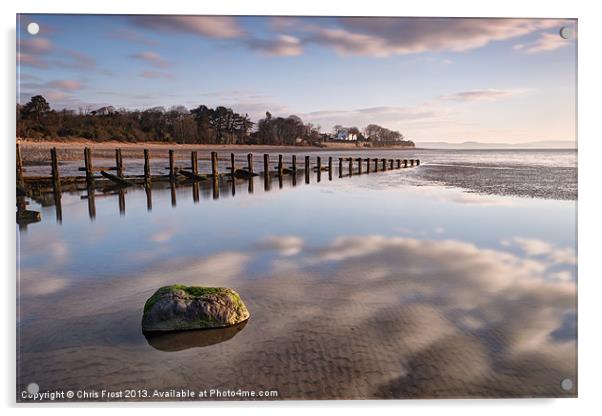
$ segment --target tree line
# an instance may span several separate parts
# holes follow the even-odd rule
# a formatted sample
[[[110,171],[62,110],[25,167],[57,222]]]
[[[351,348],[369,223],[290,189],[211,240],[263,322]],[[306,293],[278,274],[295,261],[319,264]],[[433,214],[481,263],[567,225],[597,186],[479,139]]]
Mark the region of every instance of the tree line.
[[[201,105],[190,110],[183,106],[174,106],[168,109],[157,107],[141,110],[116,109],[112,106],[102,107],[93,111],[83,108],[78,111],[70,110],[53,110],[43,96],[35,95],[25,105],[17,105],[17,137],[37,139],[73,139],[82,138],[99,142],[113,140],[128,142],[160,142],[190,144],[256,144],[279,145],[307,145],[316,144],[331,137],[320,132],[320,126],[304,123],[299,116],[275,117],[267,111],[265,117],[254,123],[247,114],[240,114],[229,108],[221,106],[214,108]],[[348,128],[356,133],[359,140],[381,143],[404,140],[402,134],[371,124],[361,132],[356,127]],[[335,125],[335,130],[344,128]]]

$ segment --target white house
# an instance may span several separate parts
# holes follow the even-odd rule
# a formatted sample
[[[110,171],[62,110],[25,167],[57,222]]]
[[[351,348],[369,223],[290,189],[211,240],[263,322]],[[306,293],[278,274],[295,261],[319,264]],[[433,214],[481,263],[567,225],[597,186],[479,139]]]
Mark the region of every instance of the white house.
[[[351,141],[357,141],[357,134],[354,133],[350,133],[348,129],[342,129],[337,132],[336,136],[336,140]]]

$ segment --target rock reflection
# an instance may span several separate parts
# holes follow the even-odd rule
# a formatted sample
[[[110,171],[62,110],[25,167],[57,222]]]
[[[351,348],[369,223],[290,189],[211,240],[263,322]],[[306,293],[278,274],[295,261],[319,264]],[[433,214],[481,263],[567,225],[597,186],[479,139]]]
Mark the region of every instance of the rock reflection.
[[[168,352],[175,352],[195,348],[204,347],[224,342],[229,340],[245,328],[248,320],[229,327],[221,328],[195,330],[162,332],[143,332],[144,335],[149,345],[158,350]]]

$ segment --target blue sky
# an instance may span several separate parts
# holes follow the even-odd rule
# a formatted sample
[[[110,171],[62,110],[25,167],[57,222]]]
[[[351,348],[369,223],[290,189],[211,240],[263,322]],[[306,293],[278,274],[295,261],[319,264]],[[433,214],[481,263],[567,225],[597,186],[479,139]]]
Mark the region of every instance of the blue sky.
[[[280,116],[295,114],[329,132],[334,124],[363,127],[372,122],[400,131],[408,138],[419,142],[434,140],[520,143],[537,140],[575,140],[576,35],[566,41],[559,36],[561,26],[576,30],[575,20],[523,19],[354,18],[193,16],[21,15],[17,17],[18,103],[24,103],[34,94],[43,94],[55,109],[96,108],[105,105],[142,109],[157,106],[183,105],[187,107],[224,105],[250,115],[255,122],[268,111]],[[25,30],[29,21],[40,24],[40,32],[33,37]]]

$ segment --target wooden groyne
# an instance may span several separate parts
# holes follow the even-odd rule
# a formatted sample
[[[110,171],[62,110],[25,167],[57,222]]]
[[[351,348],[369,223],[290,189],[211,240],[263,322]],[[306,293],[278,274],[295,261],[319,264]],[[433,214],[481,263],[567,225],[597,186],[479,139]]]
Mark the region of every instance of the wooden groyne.
[[[230,153],[227,158],[220,158],[218,152],[211,152],[208,159],[209,163],[200,168],[199,151],[191,151],[189,159],[176,159],[175,150],[169,149],[167,159],[162,157],[163,166],[159,166],[158,158],[154,165],[154,174],[151,168],[152,155],[150,149],[142,149],[143,162],[141,172],[126,175],[126,165],[120,148],[114,150],[114,164],[107,164],[104,158],[104,166],[96,166],[91,148],[85,148],[82,153],[81,165],[74,169],[82,174],[61,175],[60,168],[61,162],[56,148],[50,149],[50,176],[28,176],[23,163],[21,149],[17,143],[16,152],[16,180],[19,212],[25,217],[26,212],[24,198],[33,196],[42,199],[41,194],[53,194],[57,210],[57,220],[61,221],[60,200],[62,192],[77,191],[87,191],[82,197],[88,199],[91,219],[95,217],[95,208],[94,204],[95,190],[100,189],[103,194],[118,194],[120,202],[120,213],[125,205],[124,192],[129,187],[143,186],[147,192],[148,208],[152,208],[151,187],[156,185],[171,186],[174,199],[176,185],[191,185],[193,189],[193,199],[198,202],[200,182],[212,186],[214,200],[219,198],[220,181],[231,181],[233,195],[236,180],[248,180],[248,192],[253,194],[254,176],[263,176],[265,190],[270,190],[272,178],[277,179],[279,187],[283,188],[283,178],[288,177],[295,187],[297,183],[297,176],[302,175],[306,184],[312,183],[312,172],[317,182],[321,182],[323,173],[331,182],[335,174],[340,178],[419,166],[420,161],[415,159],[379,159],[364,157],[338,157],[338,169],[333,162],[334,157],[328,156],[327,162],[321,154],[314,157],[305,154],[301,159],[301,167],[294,153],[288,161],[281,155],[263,154],[263,172],[255,172],[253,153],[248,153],[245,160],[238,164],[234,153]],[[220,161],[228,163],[220,165]]]

